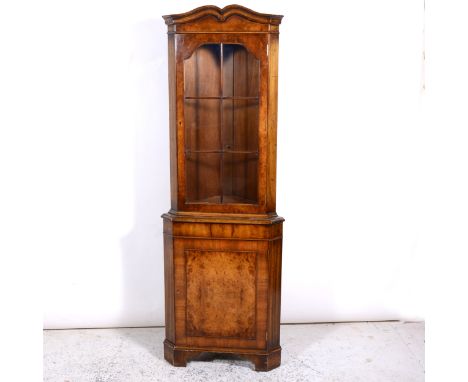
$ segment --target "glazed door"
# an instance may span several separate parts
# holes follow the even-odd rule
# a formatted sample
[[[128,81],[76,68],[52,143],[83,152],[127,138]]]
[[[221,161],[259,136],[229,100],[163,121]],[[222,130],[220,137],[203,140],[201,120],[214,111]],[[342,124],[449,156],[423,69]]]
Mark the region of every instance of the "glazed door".
[[[179,66],[177,82],[180,96],[177,101],[179,121],[178,142],[179,183],[179,204],[187,211],[221,212],[261,212],[265,207],[265,180],[266,105],[265,85],[267,80],[266,44],[259,44],[256,36],[254,45],[251,36],[242,37],[229,35],[217,36],[198,36],[184,36],[181,42],[180,54],[182,59],[177,61]]]

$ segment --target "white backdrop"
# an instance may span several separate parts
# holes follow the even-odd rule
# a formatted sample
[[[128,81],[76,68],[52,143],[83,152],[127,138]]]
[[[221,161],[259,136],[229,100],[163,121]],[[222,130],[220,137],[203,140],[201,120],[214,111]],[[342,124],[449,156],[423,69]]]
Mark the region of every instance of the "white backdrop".
[[[420,114],[424,107],[423,24],[423,1],[271,1],[246,1],[241,4],[260,12],[284,14],[280,37],[278,170],[277,211],[284,218],[282,322],[352,321],[357,320],[420,319],[424,317],[421,266],[425,245],[422,229],[431,211],[423,204],[419,141],[424,134]],[[54,328],[164,325],[162,221],[160,215],[169,209],[169,160],[166,27],[160,15],[183,12],[204,4],[199,1],[74,2],[57,2],[44,21],[48,41],[46,54],[53,63],[42,91],[54,101],[47,121],[54,137],[44,149],[54,167],[54,189],[41,223],[50,235],[44,255],[44,327]],[[211,2],[222,7],[229,2]]]

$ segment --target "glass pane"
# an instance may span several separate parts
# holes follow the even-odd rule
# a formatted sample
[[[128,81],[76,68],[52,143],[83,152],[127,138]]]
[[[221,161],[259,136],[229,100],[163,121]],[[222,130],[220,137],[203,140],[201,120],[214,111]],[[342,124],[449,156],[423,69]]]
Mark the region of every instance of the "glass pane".
[[[245,154],[235,153],[225,153],[223,163],[223,194],[222,203],[243,203],[252,204],[257,202],[258,198],[258,188],[257,184],[258,170],[258,155],[254,153]]]
[[[185,102],[184,107],[185,129],[186,193],[186,203],[258,203],[258,147],[260,62],[241,45],[231,44],[207,44],[199,47],[184,63]]]
[[[259,61],[249,52],[241,45],[227,44],[223,44],[223,96],[228,97],[258,97],[259,93],[259,74],[260,70]]]
[[[217,153],[185,153],[186,163],[186,202],[213,203],[220,203],[221,185],[220,186],[221,163],[221,154]]]
[[[199,150],[221,150],[221,130],[220,126],[221,110],[220,111],[221,100],[217,99],[186,99],[184,111],[185,119],[185,149],[190,151]]]
[[[185,94],[186,97],[219,97],[221,94],[221,84],[220,77],[221,73],[220,52],[220,44],[207,44],[198,48],[189,59],[185,60],[184,65],[184,72]]]
[[[223,99],[223,141],[225,150],[258,152],[258,129],[259,107],[258,100],[253,99],[243,100],[235,100]]]

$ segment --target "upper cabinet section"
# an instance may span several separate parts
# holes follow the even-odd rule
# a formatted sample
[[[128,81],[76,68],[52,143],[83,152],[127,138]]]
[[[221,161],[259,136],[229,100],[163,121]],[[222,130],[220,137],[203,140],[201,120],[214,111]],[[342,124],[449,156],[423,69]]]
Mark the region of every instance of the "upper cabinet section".
[[[277,97],[278,29],[282,16],[257,13],[241,6],[233,5],[221,9],[214,6],[204,6],[183,14],[163,16],[168,27],[169,95],[171,154],[171,207],[173,211],[210,213],[257,214],[275,213],[276,187],[276,133]]]
[[[168,33],[232,33],[278,33],[280,23],[283,16],[259,13],[238,5],[230,5],[221,9],[215,6],[204,6],[185,13],[162,16],[168,26]]]

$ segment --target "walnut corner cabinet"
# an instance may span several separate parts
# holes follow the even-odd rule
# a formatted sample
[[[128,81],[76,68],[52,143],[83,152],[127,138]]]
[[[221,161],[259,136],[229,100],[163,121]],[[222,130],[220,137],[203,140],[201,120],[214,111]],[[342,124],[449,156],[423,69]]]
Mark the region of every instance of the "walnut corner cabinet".
[[[282,218],[276,214],[276,168],[278,49],[279,27],[282,16],[258,13],[236,4],[221,9],[214,6],[204,6],[182,14],[163,16],[168,29],[171,208],[164,216],[164,254],[166,338],[164,342],[164,356],[173,366],[186,366],[187,362],[206,352],[211,356],[231,354],[252,361],[257,371],[267,371],[279,366],[281,362],[280,331],[281,270],[282,256]]]

